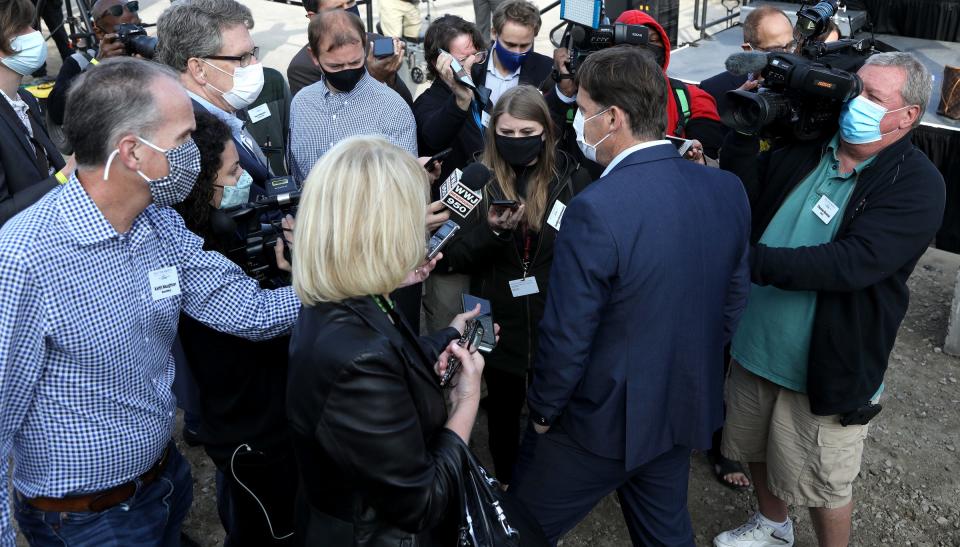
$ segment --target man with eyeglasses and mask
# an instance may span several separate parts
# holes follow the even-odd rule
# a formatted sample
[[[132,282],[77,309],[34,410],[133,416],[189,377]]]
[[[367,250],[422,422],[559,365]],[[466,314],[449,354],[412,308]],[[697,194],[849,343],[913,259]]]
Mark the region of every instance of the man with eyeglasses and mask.
[[[205,110],[215,115],[230,126],[243,169],[250,174],[256,187],[255,196],[272,175],[270,164],[246,125],[254,123],[278,123],[280,116],[271,116],[261,121],[246,110],[259,96],[264,86],[264,69],[257,56],[259,49],[254,43],[250,33],[254,23],[250,9],[234,0],[179,0],[166,9],[160,16],[157,24],[158,45],[156,59],[179,73],[181,81],[193,102],[195,110]]]
[[[81,72],[108,58],[127,55],[124,44],[120,41],[115,31],[120,24],[141,24],[138,0],[96,0],[90,11],[93,22],[93,31],[99,45],[98,49],[76,52],[66,58],[57,76],[56,82],[47,102],[48,119],[57,126],[62,126],[67,96],[71,83]],[[68,145],[64,142],[59,144],[62,150]]]
[[[750,11],[743,23],[743,35],[744,41],[741,47],[743,51],[755,51],[763,53],[792,53],[796,46],[793,24],[784,12],[774,6],[761,5]],[[711,95],[716,101],[719,113],[723,113],[727,108],[726,92],[737,89],[754,90],[759,86],[758,75],[738,75],[725,71],[700,82],[699,87]]]
[[[371,76],[366,70],[367,48],[366,33],[359,17],[343,10],[320,11],[312,18],[308,28],[310,52],[313,62],[324,74],[320,81],[302,89],[293,100],[291,108],[289,162],[292,175],[299,185],[303,182],[318,159],[340,141],[348,137],[358,135],[381,135],[417,157],[416,127],[411,109],[397,93]]]
[[[368,73],[377,80],[385,84],[398,93],[412,109],[413,98],[409,89],[397,75],[405,56],[405,42],[394,37],[394,54],[387,57],[379,58],[373,56],[372,47],[368,50],[366,65]],[[287,78],[289,82],[291,94],[295,95],[303,88],[321,80],[324,72],[312,59],[309,44],[305,44],[292,60],[287,69]],[[335,10],[343,10],[360,16],[355,0],[303,0],[303,5],[308,20],[320,11]],[[372,33],[366,33],[367,41],[371,43],[383,36]]]
[[[199,151],[191,136],[195,126],[192,104],[174,72],[160,64],[127,57],[107,60],[78,77],[68,98],[64,127],[75,146],[77,173],[0,228],[0,377],[0,545],[12,547],[15,542],[8,502],[12,497],[19,528],[33,545],[122,545],[126,547],[179,545],[181,525],[191,505],[193,485],[189,465],[170,438],[175,425],[174,364],[171,349],[181,311],[215,330],[257,341],[290,333],[301,305],[290,287],[267,291],[221,254],[202,250],[203,240],[186,229],[183,220],[171,206],[187,198],[201,169]],[[10,456],[13,462],[12,488],[8,477]]]

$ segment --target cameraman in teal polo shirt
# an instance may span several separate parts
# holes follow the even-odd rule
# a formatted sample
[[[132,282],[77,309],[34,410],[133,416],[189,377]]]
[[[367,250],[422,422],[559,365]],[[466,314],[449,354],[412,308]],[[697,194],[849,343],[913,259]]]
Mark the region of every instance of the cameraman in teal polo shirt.
[[[733,361],[726,388],[727,418],[722,446],[724,457],[748,462],[760,508],[745,524],[714,537],[715,547],[792,546],[795,540],[787,504],[809,508],[820,545],[848,545],[852,510],[852,482],[858,473],[869,420],[876,415],[889,355],[909,302],[906,281],[941,223],[945,198],[944,180],[931,162],[911,144],[911,129],[918,125],[932,93],[932,76],[911,54],[896,52],[870,56],[858,73],[863,82],[863,92],[844,106],[837,133],[815,141],[794,143],[759,155],[759,139],[731,131],[721,155],[721,167],[739,174],[749,192],[753,214],[750,300],[731,345]]]

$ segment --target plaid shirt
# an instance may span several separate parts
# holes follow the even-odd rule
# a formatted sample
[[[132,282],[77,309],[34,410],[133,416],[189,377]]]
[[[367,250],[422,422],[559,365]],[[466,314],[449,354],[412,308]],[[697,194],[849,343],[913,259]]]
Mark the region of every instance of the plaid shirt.
[[[274,291],[263,290],[237,266],[218,253],[202,251],[202,240],[188,230],[174,209],[151,205],[137,217],[128,233],[117,233],[74,177],[67,184],[49,191],[41,200],[6,223],[0,230],[0,383],[0,546],[14,546],[8,501],[8,460],[12,450],[15,465],[13,484],[26,497],[58,497],[104,490],[136,478],[159,458],[172,433],[176,400],[170,388],[175,374],[171,350],[181,310],[217,330],[256,340],[274,337],[290,331],[299,312],[299,302],[290,287]],[[169,266],[175,266],[182,294],[154,300],[148,273]]]
[[[366,73],[350,93],[335,93],[330,91],[323,80],[306,87],[297,93],[291,104],[289,146],[291,173],[300,186],[320,157],[343,139],[359,135],[381,135],[391,142],[417,156],[416,124],[411,110],[404,100],[394,91]]]

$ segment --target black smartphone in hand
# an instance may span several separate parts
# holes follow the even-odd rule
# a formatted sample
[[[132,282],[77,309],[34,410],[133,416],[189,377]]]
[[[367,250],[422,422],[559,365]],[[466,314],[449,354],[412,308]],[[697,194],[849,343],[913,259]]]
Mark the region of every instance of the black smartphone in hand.
[[[430,157],[426,163],[425,162],[424,167],[428,172],[432,172],[437,162],[443,161],[445,159],[452,153],[453,149],[452,147],[444,150]]]
[[[373,57],[380,59],[389,57],[395,54],[393,38],[387,37],[385,38],[379,38],[374,41],[373,48]]]

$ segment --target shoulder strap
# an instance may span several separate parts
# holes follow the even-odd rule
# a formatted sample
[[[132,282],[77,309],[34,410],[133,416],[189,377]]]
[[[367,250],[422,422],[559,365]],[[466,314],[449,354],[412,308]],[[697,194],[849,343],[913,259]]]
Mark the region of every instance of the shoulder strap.
[[[89,55],[84,52],[76,52],[70,56],[78,65],[81,72],[85,71],[89,66],[98,64],[94,57]]]
[[[669,83],[676,100],[678,111],[678,121],[674,132],[678,137],[683,137],[685,126],[691,115],[689,95],[689,91],[685,83],[673,78],[669,78]]]

